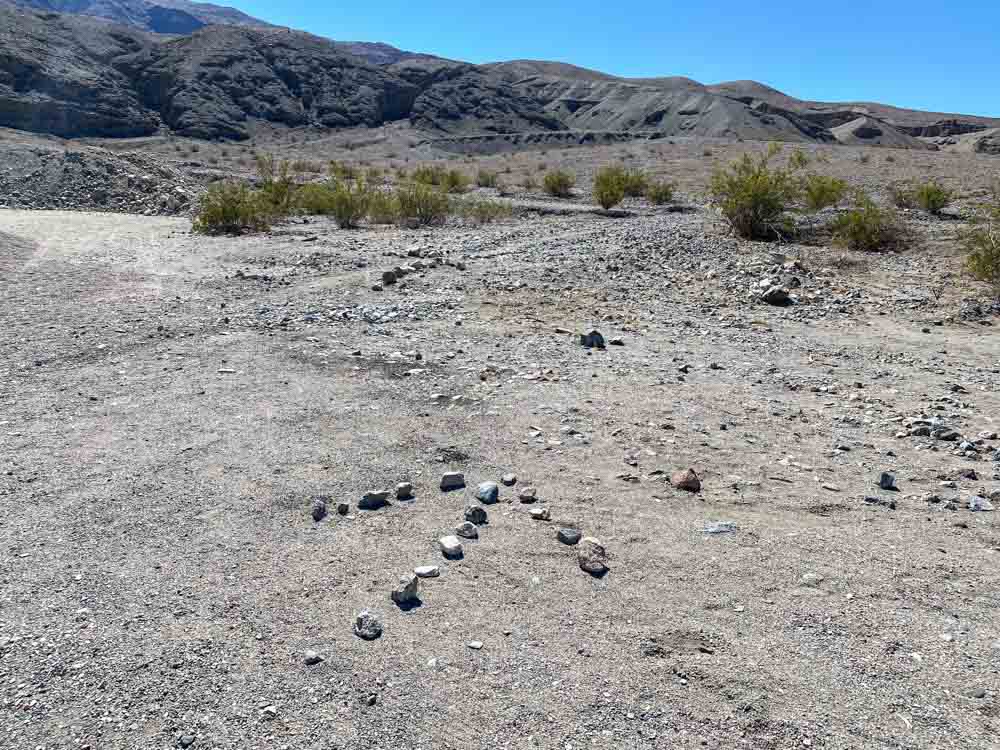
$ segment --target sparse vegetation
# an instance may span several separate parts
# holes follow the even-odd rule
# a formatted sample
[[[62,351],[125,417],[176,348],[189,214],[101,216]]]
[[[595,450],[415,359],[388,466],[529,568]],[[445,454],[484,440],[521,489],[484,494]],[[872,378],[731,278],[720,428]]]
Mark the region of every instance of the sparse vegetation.
[[[295,187],[292,175],[292,164],[287,160],[278,160],[271,154],[256,154],[255,159],[258,179],[261,193],[270,206],[273,216],[287,216],[295,209]]]
[[[603,209],[607,210],[621,203],[625,196],[625,171],[620,167],[608,166],[600,169],[595,174],[593,186],[593,192],[594,198]]]
[[[574,176],[567,172],[560,170],[556,170],[547,173],[544,177],[543,182],[543,187],[546,193],[555,197],[566,198],[571,196],[571,192],[575,182]]]
[[[447,169],[439,165],[429,165],[416,168],[411,174],[411,178],[414,182],[430,186],[438,187],[448,193],[459,193],[464,192],[468,189],[470,180],[464,173],[456,169]]]
[[[400,207],[398,197],[392,192],[377,190],[373,190],[369,196],[368,209],[368,220],[374,224],[389,224],[398,223],[400,216]]]
[[[486,198],[465,198],[453,201],[452,208],[454,212],[463,218],[478,224],[486,224],[510,217],[513,213],[513,208],[510,203]]]
[[[648,186],[646,192],[646,198],[652,203],[656,205],[664,205],[670,203],[674,200],[675,187],[673,183],[663,181],[663,182],[652,181]]]
[[[622,172],[623,188],[626,196],[636,198],[644,195],[649,183],[648,177],[640,170],[628,170]]]
[[[811,211],[818,211],[837,204],[844,198],[848,190],[847,182],[838,178],[816,174],[809,174],[803,180],[803,192],[805,205]]]
[[[791,169],[797,170],[806,168],[810,161],[805,152],[797,149],[793,151],[789,158],[789,165]]]
[[[421,183],[414,183],[397,190],[396,196],[399,206],[399,217],[401,222],[412,222],[420,226],[431,226],[444,224],[451,210],[450,200],[447,194],[431,186]]]
[[[953,193],[935,180],[920,184],[914,189],[914,198],[915,202],[919,207],[935,216],[940,214],[941,211],[950,204],[953,199]]]
[[[710,186],[711,195],[736,233],[747,239],[776,239],[787,235],[791,229],[786,213],[788,205],[796,199],[799,193],[799,184],[790,171],[772,167],[769,161],[781,150],[772,145],[766,154],[754,157],[746,153],[726,170],[719,170],[713,175]]]
[[[966,261],[966,266],[973,277],[990,285],[994,293],[1000,298],[1000,225],[992,223],[986,226],[973,228],[964,235],[962,242],[967,252]]]
[[[339,227],[345,229],[356,227],[358,222],[367,214],[369,205],[370,193],[363,180],[350,181],[344,180],[336,183],[331,190],[330,214],[334,217]]]
[[[328,174],[333,178],[339,180],[355,180],[358,176],[357,168],[352,165],[345,163],[331,160],[328,166]]]
[[[876,205],[868,195],[859,192],[854,208],[842,214],[832,221],[829,228],[836,243],[850,250],[869,252],[879,252],[896,248],[902,240],[902,226],[894,210]]]
[[[241,183],[226,181],[212,184],[203,196],[193,223],[193,231],[210,235],[225,234],[240,234],[248,232],[265,231],[269,228],[271,221],[271,210],[265,198],[258,192]]]
[[[484,188],[496,188],[498,184],[498,173],[487,170],[481,169],[477,171],[476,182],[476,186]]]

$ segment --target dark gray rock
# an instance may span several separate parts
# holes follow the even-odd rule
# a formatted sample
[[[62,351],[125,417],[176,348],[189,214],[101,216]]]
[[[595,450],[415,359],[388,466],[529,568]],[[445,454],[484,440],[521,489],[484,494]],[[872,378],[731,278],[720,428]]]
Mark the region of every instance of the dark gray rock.
[[[374,640],[380,637],[383,632],[383,626],[380,618],[377,613],[367,609],[363,609],[357,616],[355,621],[353,630],[356,635],[364,640]]]
[[[582,532],[577,529],[565,527],[559,529],[557,532],[557,538],[561,543],[572,546],[577,544],[582,537]]]
[[[494,504],[498,502],[499,496],[499,488],[496,482],[483,482],[478,487],[476,493],[476,498],[481,502],[485,504]]]

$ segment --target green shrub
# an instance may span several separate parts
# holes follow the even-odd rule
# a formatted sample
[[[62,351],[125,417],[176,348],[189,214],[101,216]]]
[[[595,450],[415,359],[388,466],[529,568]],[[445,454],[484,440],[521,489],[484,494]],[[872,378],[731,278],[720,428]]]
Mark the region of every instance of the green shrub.
[[[328,174],[335,179],[342,180],[355,180],[358,176],[358,171],[356,167],[346,163],[331,160],[328,167]]]
[[[485,224],[509,217],[513,214],[513,208],[509,202],[493,200],[482,198],[466,198],[455,201],[452,206],[455,213],[467,220],[480,224]]]
[[[623,187],[625,195],[628,197],[636,198],[644,195],[649,183],[647,176],[641,170],[628,170],[622,172]]]
[[[329,213],[333,216],[340,228],[348,229],[356,227],[358,222],[366,216],[369,207],[370,193],[365,183],[361,180],[354,181],[340,181],[331,189],[331,209]]]
[[[546,173],[543,179],[543,187],[545,192],[549,195],[556,197],[566,198],[571,196],[571,190],[575,183],[575,178],[566,171],[557,170]]]
[[[998,194],[993,205],[986,207],[991,215],[989,221],[984,225],[974,226],[963,234],[961,239],[966,251],[966,266],[973,277],[990,285],[1000,299],[1000,194]]]
[[[904,209],[911,209],[916,207],[916,193],[914,187],[911,185],[903,183],[904,184],[894,184],[889,186],[888,190],[893,203],[897,208]]]
[[[791,169],[796,170],[803,169],[809,165],[809,159],[805,152],[801,150],[794,150],[789,158],[789,165]]]
[[[650,182],[646,192],[647,200],[656,205],[662,205],[670,203],[674,200],[675,187],[673,183],[667,182]]]
[[[816,174],[810,174],[803,179],[803,189],[805,206],[811,211],[818,211],[837,204],[845,197],[848,189],[847,182],[838,178]]]
[[[374,224],[392,224],[398,222],[400,217],[400,205],[397,196],[392,193],[384,191],[372,191],[369,197],[368,210],[368,219]]]
[[[325,183],[309,183],[299,187],[296,192],[296,205],[299,212],[308,215],[329,215],[333,213],[333,185]]]
[[[496,188],[498,184],[498,176],[496,172],[481,169],[477,172],[476,181],[477,186],[485,188]]]
[[[272,154],[256,154],[255,158],[258,178],[261,193],[270,205],[274,216],[287,216],[295,209],[295,187],[292,175],[292,164],[287,160],[277,160]]]
[[[785,213],[788,205],[796,199],[799,191],[798,184],[790,171],[770,167],[770,160],[778,151],[772,147],[768,152],[755,158],[748,154],[731,164],[728,170],[719,170],[713,175],[710,186],[711,195],[736,233],[747,239],[773,239],[782,237],[791,230]]]
[[[463,192],[469,188],[469,178],[459,170],[455,169],[449,170],[439,165],[420,166],[412,171],[411,178],[414,182],[431,186],[439,187],[448,192],[454,193]]]
[[[835,242],[851,250],[873,252],[889,250],[898,246],[902,239],[902,227],[896,214],[892,209],[878,207],[867,195],[859,194],[856,207],[842,214],[832,221],[829,227]]]
[[[252,190],[246,184],[226,181],[212,184],[203,196],[193,223],[193,231],[210,235],[223,234],[241,234],[246,232],[265,231],[269,228],[271,221],[271,212],[269,204],[260,193]]]
[[[620,167],[608,166],[600,169],[595,174],[593,186],[593,192],[594,198],[603,209],[609,209],[621,203],[625,196],[625,171]]]
[[[379,184],[382,180],[383,174],[382,170],[377,167],[372,166],[367,169],[365,173],[365,180],[370,185]]]
[[[399,213],[400,221],[405,222],[411,221],[421,226],[443,225],[451,211],[451,202],[448,195],[428,185],[420,183],[415,183],[398,189],[396,196],[399,204]]]
[[[917,186],[914,191],[914,198],[917,205],[924,210],[934,215],[938,215],[953,200],[953,193],[936,181],[930,181]]]

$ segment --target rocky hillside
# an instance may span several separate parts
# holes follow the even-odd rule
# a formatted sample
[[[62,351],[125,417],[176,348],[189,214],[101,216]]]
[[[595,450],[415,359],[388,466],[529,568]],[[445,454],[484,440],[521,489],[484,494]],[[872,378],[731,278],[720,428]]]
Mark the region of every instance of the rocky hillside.
[[[249,17],[235,16],[234,25],[202,25],[191,33],[153,34],[138,28],[164,28],[142,20],[155,7],[179,13],[198,9],[201,25],[227,19],[227,9],[179,0],[165,0],[158,7],[127,0],[113,6],[128,16],[128,25],[117,25],[93,16],[106,5],[83,5],[82,16],[24,9],[0,3],[0,126],[64,136],[139,136],[164,131],[208,139],[246,139],[262,123],[298,128],[368,127],[405,119],[432,136],[454,139],[494,135],[554,133],[689,136],[879,145],[898,148],[936,148],[964,135],[963,147],[990,152],[996,140],[979,136],[1000,127],[1000,119],[908,111],[876,104],[829,104],[801,101],[751,81],[707,86],[687,78],[625,79],[560,63],[524,61],[476,65],[407,52],[382,44],[336,42],[301,32],[254,25]],[[29,0],[50,7],[64,7],[69,0]],[[186,23],[180,16],[172,16],[176,30]]]
[[[253,27],[270,27],[271,25],[233,8],[186,0],[96,0],[7,0],[11,3],[27,9],[75,14],[98,18],[152,32],[167,34],[188,34],[207,25],[220,24]]]

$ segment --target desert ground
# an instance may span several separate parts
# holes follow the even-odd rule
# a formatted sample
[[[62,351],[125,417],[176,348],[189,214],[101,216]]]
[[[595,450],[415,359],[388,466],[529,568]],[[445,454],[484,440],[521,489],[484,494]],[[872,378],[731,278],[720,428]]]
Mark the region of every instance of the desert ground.
[[[1000,748],[1000,530],[1000,376],[999,304],[963,271],[956,236],[1000,169],[996,156],[804,145],[814,166],[879,196],[896,180],[936,177],[959,194],[942,218],[907,212],[912,236],[898,253],[849,253],[825,244],[748,242],[734,237],[704,196],[711,170],[765,143],[681,140],[459,156],[399,131],[374,141],[363,131],[324,140],[268,143],[287,158],[345,161],[388,169],[438,161],[470,171],[488,166],[513,187],[514,216],[489,225],[342,230],[325,218],[294,218],[261,235],[208,237],[191,233],[190,212],[163,216],[160,185],[181,174],[187,192],[214,175],[250,173],[246,147],[159,139],[117,142],[114,151],[163,164],[146,211],[124,200],[115,212],[98,212],[73,189],[44,209],[35,165],[9,157],[0,223],[0,746],[19,749],[538,748]],[[677,205],[659,207],[631,199],[617,218],[593,211],[587,186],[595,168],[621,162],[678,183]],[[578,175],[577,196],[559,202],[523,186],[526,177],[559,165]],[[438,539],[455,533],[470,505],[489,514],[459,560],[444,558]],[[85,151],[109,144],[18,138],[0,132],[4,153]],[[556,537],[566,527],[602,544],[608,572],[598,578],[580,568],[581,549]],[[419,579],[419,601],[398,607],[389,595],[417,566],[438,566],[439,576]],[[367,641],[353,631],[363,609],[380,618],[382,637]],[[793,304],[779,308],[759,300],[769,281],[789,287]],[[691,468],[701,480],[697,493],[672,486],[671,475]],[[483,505],[475,495],[485,481],[499,485],[499,503]],[[608,346],[584,348],[579,335],[597,329]],[[446,472],[462,472],[465,488],[441,490]],[[358,502],[384,490],[387,504],[365,511]],[[406,269],[400,281],[377,290],[385,270]],[[397,500],[398,484],[411,483],[412,496]]]

